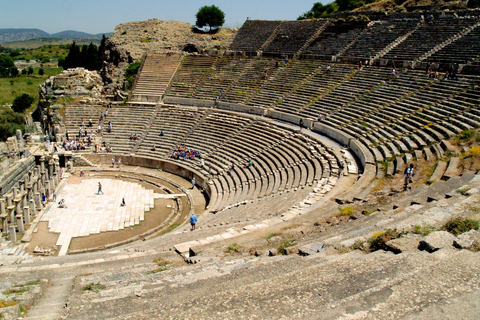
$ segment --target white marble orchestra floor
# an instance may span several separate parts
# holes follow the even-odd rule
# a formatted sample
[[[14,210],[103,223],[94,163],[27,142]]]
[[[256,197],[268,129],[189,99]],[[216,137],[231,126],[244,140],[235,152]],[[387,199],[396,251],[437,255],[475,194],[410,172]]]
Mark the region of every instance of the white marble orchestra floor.
[[[154,207],[154,199],[162,196],[149,189],[145,189],[141,184],[112,179],[84,179],[78,184],[67,183],[58,193],[56,202],[47,208],[40,221],[48,221],[49,232],[60,233],[57,243],[61,247],[59,255],[66,255],[71,238],[86,236],[102,232],[122,230],[138,224],[144,220],[144,213]],[[62,198],[66,200],[67,208],[60,208],[58,203]],[[103,194],[97,194],[98,188],[98,182],[101,182]],[[123,197],[125,198],[126,206],[120,206]]]

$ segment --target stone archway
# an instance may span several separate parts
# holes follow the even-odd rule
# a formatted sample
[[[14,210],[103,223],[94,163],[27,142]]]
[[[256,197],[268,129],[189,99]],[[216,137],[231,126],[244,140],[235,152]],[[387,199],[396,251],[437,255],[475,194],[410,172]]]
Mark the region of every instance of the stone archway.
[[[192,44],[186,44],[182,50],[183,51],[189,53],[200,53],[200,51],[198,47],[196,45]]]

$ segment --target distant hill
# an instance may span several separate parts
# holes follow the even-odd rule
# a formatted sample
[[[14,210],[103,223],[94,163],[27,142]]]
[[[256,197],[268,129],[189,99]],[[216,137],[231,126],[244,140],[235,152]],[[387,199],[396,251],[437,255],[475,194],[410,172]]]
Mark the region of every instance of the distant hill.
[[[59,32],[54,34],[50,34],[46,32],[39,29],[16,29],[11,28],[7,29],[0,29],[0,43],[14,42],[19,41],[23,41],[31,39],[44,38],[69,39],[76,39],[80,38],[85,39],[101,39],[103,34],[107,36],[113,33],[102,33],[93,35],[88,33],[70,30]]]
[[[22,41],[34,38],[48,37],[51,35],[39,29],[0,29],[0,43],[2,43],[14,41]]]

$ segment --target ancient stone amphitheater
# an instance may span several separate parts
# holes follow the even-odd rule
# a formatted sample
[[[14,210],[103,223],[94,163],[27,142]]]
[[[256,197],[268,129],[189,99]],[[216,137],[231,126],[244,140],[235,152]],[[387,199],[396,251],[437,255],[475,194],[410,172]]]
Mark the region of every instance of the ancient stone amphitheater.
[[[20,316],[37,319],[129,319],[133,318],[268,319],[292,318],[323,319],[475,319],[479,309],[479,230],[456,236],[439,229],[454,217],[478,217],[480,179],[476,162],[478,143],[466,146],[451,139],[476,130],[480,125],[480,14],[479,10],[383,15],[369,12],[368,19],[354,19],[348,15],[338,20],[274,21],[248,20],[236,34],[228,51],[190,54],[170,50],[145,53],[127,103],[67,103],[57,108],[58,125],[47,128],[58,141],[101,126],[91,145],[80,151],[57,150],[46,169],[44,157],[23,155],[24,163],[2,185],[2,232],[11,236],[26,230],[20,246],[4,240],[0,273],[6,302],[13,291],[17,299],[5,316]],[[124,241],[98,242],[89,248],[76,250],[75,242],[57,240],[58,256],[40,257],[24,250],[41,227],[35,227],[51,209],[42,207],[38,193],[64,186],[59,178],[62,164],[68,166],[68,175],[76,178],[81,169],[89,177],[135,180],[162,188],[184,200],[169,203],[174,208],[161,224]],[[417,174],[412,189],[402,190],[404,168],[414,162]],[[174,156],[180,145],[202,153],[193,159]],[[105,227],[106,239],[128,225],[122,220]],[[195,231],[190,231],[189,214],[196,213],[199,220]],[[373,249],[373,238],[384,242],[380,250]],[[112,156],[122,161],[122,166],[110,165]],[[23,140],[10,141],[20,151]],[[142,226],[142,218],[130,225]],[[84,127],[93,118],[92,129]]]

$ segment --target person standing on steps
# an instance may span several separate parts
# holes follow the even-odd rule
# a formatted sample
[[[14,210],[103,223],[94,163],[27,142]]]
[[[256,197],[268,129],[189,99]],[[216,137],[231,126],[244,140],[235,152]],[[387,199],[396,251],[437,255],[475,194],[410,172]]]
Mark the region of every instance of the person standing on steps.
[[[407,167],[404,172],[404,180],[405,178],[404,187],[405,192],[408,188],[408,184],[413,182],[412,179],[413,175],[413,171],[414,165],[413,164],[409,164],[411,165]]]
[[[194,189],[195,187],[195,177],[193,177],[191,181],[192,185],[191,189]]]
[[[118,161],[118,168],[121,168],[121,158],[119,158]]]
[[[100,193],[104,194],[102,190],[102,186],[100,182],[98,182],[98,190],[97,194],[101,194]]]
[[[191,231],[195,230],[195,226],[197,222],[197,218],[195,214],[193,212],[190,218],[191,230]]]
[[[115,163],[115,157],[112,157],[112,167],[114,167]]]

